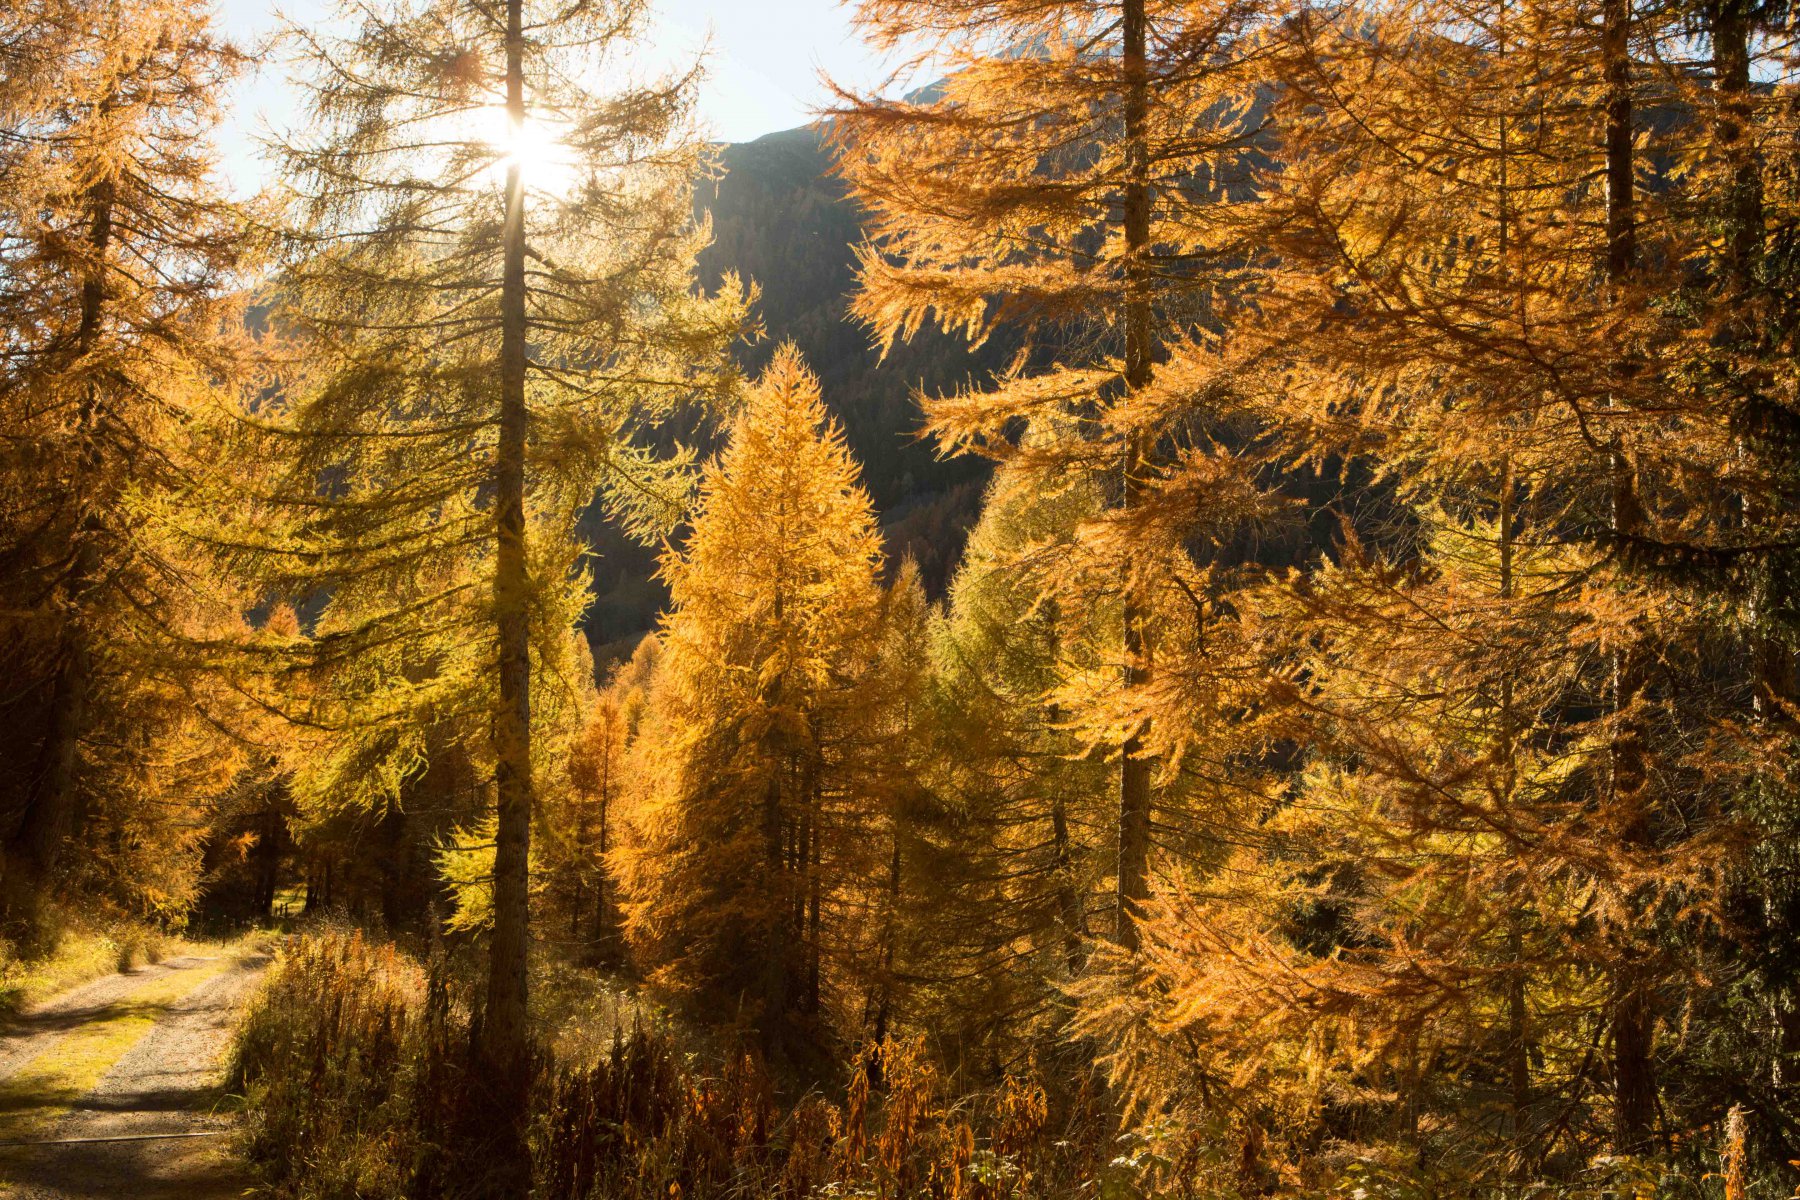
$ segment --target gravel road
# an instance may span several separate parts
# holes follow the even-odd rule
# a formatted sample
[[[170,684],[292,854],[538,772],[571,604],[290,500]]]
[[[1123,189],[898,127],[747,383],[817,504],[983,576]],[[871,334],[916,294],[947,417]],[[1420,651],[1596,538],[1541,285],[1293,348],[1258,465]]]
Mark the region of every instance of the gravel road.
[[[236,1011],[268,961],[266,955],[192,954],[137,971],[101,978],[38,1007],[0,1035],[0,1141],[59,1142],[53,1145],[0,1146],[0,1196],[12,1200],[218,1200],[240,1196],[251,1181],[230,1153],[231,1117],[216,1111],[223,1057]],[[205,1136],[143,1138],[168,1133]],[[132,1138],[119,1141],[72,1141],[97,1138]]]

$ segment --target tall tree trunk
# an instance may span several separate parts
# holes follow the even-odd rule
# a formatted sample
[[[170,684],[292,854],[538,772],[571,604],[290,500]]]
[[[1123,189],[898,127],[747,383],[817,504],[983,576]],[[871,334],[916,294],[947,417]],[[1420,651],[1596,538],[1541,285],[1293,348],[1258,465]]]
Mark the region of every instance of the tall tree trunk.
[[[1631,0],[1605,0],[1602,13],[1601,47],[1605,85],[1605,175],[1607,183],[1607,278],[1616,297],[1636,267],[1637,239],[1635,196],[1634,125],[1630,52]],[[1650,978],[1630,946],[1624,947],[1612,986],[1610,1005],[1615,1152],[1640,1155],[1652,1149],[1657,1087],[1653,1055],[1654,1013]],[[1643,809],[1648,778],[1641,722],[1628,715],[1620,723],[1610,748],[1613,801],[1629,807],[1626,840],[1642,845],[1649,839],[1648,815]],[[1633,465],[1615,433],[1610,456],[1612,526],[1616,534],[1629,537],[1640,531],[1641,519]],[[1629,644],[1616,651],[1613,660],[1613,706],[1616,714],[1631,714],[1646,684],[1643,648]]]
[[[1641,971],[1624,969],[1615,981],[1612,1008],[1614,1151],[1621,1155],[1642,1155],[1652,1151],[1657,1095],[1653,1050],[1654,1015],[1651,1007],[1650,991]]]
[[[280,784],[270,784],[264,791],[266,807],[261,817],[259,837],[253,851],[256,864],[256,889],[254,899],[255,916],[264,922],[273,915],[275,899],[278,891],[280,867],[288,847],[286,823],[277,804]]]
[[[14,839],[14,851],[27,869],[28,882],[54,875],[63,848],[76,831],[79,748],[86,725],[93,669],[86,615],[81,611],[99,572],[101,525],[93,506],[104,468],[99,427],[105,420],[99,386],[90,379],[85,383],[76,423],[78,474],[70,483],[77,512],[73,559],[59,590],[62,623],[47,729],[30,800]],[[74,344],[76,362],[86,359],[98,345],[106,303],[106,262],[113,236],[116,183],[109,175],[93,183],[87,194],[89,216],[88,247],[90,258],[82,284],[80,317]]]
[[[53,876],[60,861],[62,849],[75,833],[75,804],[80,742],[86,722],[93,659],[82,621],[72,602],[64,614],[49,714],[49,724],[32,795],[14,842],[28,881],[41,882]],[[84,544],[75,551],[77,560],[70,577],[89,575],[92,564],[88,547]]]
[[[1065,790],[1060,784],[1052,789],[1050,808],[1052,843],[1052,887],[1062,934],[1065,963],[1071,978],[1079,974],[1084,961],[1083,946],[1089,934],[1083,900],[1077,889]],[[1054,675],[1060,675],[1060,610],[1054,598],[1045,600],[1043,612],[1046,635],[1046,659]],[[1047,732],[1056,730],[1062,721],[1061,706],[1053,698],[1045,706],[1044,721]]]
[[[1723,283],[1728,297],[1745,296],[1756,284],[1756,266],[1764,250],[1765,220],[1762,167],[1752,135],[1751,22],[1746,0],[1711,0],[1705,11],[1713,48],[1714,86],[1718,99],[1715,134],[1728,162],[1726,262]],[[1795,658],[1786,640],[1772,628],[1780,571],[1776,561],[1760,565],[1750,603],[1750,650],[1755,714],[1759,722],[1793,733],[1788,713],[1800,694]],[[1779,956],[1766,981],[1770,990],[1770,1084],[1778,1090],[1788,1085],[1783,1067],[1800,1055],[1800,983],[1787,963],[1789,956]],[[1787,923],[1776,901],[1764,895],[1765,938],[1779,939]],[[1764,501],[1749,499],[1744,503],[1744,524],[1752,529],[1768,518]],[[1732,339],[1752,340],[1757,331],[1734,321]],[[1767,387],[1766,374],[1758,372],[1747,392]]]
[[[878,1048],[887,1040],[894,998],[894,975],[897,953],[903,863],[900,818],[896,812],[894,818],[887,888],[888,909],[883,938],[878,998],[873,1025],[873,1041]],[[879,1087],[879,1074],[871,1080]],[[872,1062],[879,1066],[878,1054]]]
[[[1149,297],[1150,200],[1147,121],[1149,93],[1145,0],[1123,0],[1121,66],[1124,74],[1125,172],[1123,207],[1125,271],[1124,323],[1124,381],[1128,394],[1149,384],[1152,365],[1152,316]],[[1144,755],[1142,729],[1134,730],[1121,747],[1115,939],[1121,947],[1135,952],[1140,942],[1134,915],[1148,895],[1148,863],[1151,839],[1151,761]],[[1139,581],[1127,565],[1123,611],[1124,685],[1128,691],[1150,680],[1149,616]],[[1122,506],[1132,509],[1141,501],[1146,450],[1141,434],[1130,434],[1122,466]]]
[[[521,161],[516,154],[507,171],[503,239],[499,421],[494,473],[496,554],[494,597],[499,673],[498,704],[493,716],[497,812],[490,969],[479,1050],[507,1131],[499,1176],[508,1194],[523,1195],[530,1176],[524,1126],[530,1081],[527,987],[529,900],[528,864],[532,799],[529,676],[529,584],[525,542],[524,501],[527,420],[525,391],[527,367],[525,192]],[[517,138],[524,125],[522,0],[508,0],[506,7],[506,107],[510,129]]]
[[[1632,0],[1604,0],[1602,19],[1603,72],[1606,85],[1605,172],[1607,184],[1607,273],[1609,283],[1616,287],[1634,269],[1637,251],[1635,198],[1634,125],[1629,38]]]
[[[1528,1129],[1531,1103],[1530,1030],[1526,988],[1528,968],[1523,951],[1524,914],[1517,909],[1516,905],[1507,915],[1506,957],[1509,968],[1505,978],[1504,996],[1507,1018],[1506,1066],[1512,1111],[1513,1137],[1522,1140]],[[1516,477],[1514,461],[1509,451],[1504,462],[1499,501],[1498,527],[1499,557],[1499,597],[1507,608],[1515,596],[1516,522]],[[1500,730],[1504,804],[1510,809],[1516,800],[1518,788],[1517,747],[1520,723],[1516,710],[1516,692],[1511,671],[1502,669],[1500,705]]]
[[[1653,1149],[1658,1087],[1654,1061],[1654,1019],[1652,977],[1638,956],[1637,947],[1628,944],[1618,948],[1619,964],[1615,970],[1610,1001],[1613,1103],[1613,1149],[1620,1155],[1644,1155]],[[1611,770],[1614,801],[1628,809],[1622,838],[1630,845],[1645,846],[1651,839],[1645,807],[1648,778],[1640,721],[1629,717],[1620,723],[1611,747]],[[1620,650],[1614,657],[1614,704],[1620,712],[1630,713],[1645,685],[1642,650],[1634,646]]]
[[[1752,91],[1750,46],[1751,24],[1748,0],[1709,0],[1704,10],[1713,52],[1714,90],[1717,96],[1715,135],[1728,164],[1726,207],[1726,285],[1735,293],[1750,287],[1764,240],[1764,200],[1760,166],[1752,132],[1754,98]]]

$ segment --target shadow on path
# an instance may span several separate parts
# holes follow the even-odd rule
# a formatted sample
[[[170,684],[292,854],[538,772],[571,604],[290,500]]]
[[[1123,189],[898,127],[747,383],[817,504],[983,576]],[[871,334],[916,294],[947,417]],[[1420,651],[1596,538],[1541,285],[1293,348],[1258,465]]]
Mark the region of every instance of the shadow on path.
[[[38,1136],[61,1143],[0,1148],[0,1197],[13,1200],[217,1200],[240,1196],[253,1180],[232,1152],[233,1118],[222,1108],[221,1074],[235,1014],[269,959],[261,956],[240,959],[200,982],[191,992],[160,1008],[160,1019],[111,1066],[91,1090],[78,1098],[54,1099],[66,1109]],[[56,1011],[36,1026],[40,1032],[81,1028],[80,1013],[90,1022],[115,1018],[132,1009],[129,995]],[[73,1141],[94,1138],[135,1138],[127,1141]],[[189,959],[187,965],[202,965],[205,959]]]

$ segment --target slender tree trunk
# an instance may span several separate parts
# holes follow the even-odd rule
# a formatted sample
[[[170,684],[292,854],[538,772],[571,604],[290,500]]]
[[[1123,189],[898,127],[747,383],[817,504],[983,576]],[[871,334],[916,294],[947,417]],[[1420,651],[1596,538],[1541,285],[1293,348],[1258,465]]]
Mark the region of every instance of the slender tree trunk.
[[[499,422],[494,474],[496,553],[494,595],[500,692],[493,718],[497,814],[490,969],[479,1051],[493,1087],[498,1112],[510,1126],[503,1150],[508,1159],[497,1173],[507,1194],[522,1195],[530,1177],[524,1126],[530,1081],[527,987],[529,900],[528,866],[532,796],[530,740],[528,568],[525,549],[524,495],[527,424],[525,393],[527,366],[525,193],[521,162],[515,156],[507,172],[503,240]],[[507,0],[506,107],[510,126],[516,137],[524,124],[522,0]]]
[[[809,856],[810,823],[806,813],[802,811],[794,822],[794,836],[789,856],[788,869],[792,878],[793,893],[790,900],[790,930],[794,943],[801,949],[796,963],[790,964],[795,973],[794,985],[799,988],[805,972],[805,919],[807,887],[806,866]]]
[[[805,864],[806,892],[806,1008],[809,1015],[816,1017],[820,1011],[821,1000],[822,922],[822,849],[821,842],[822,798],[819,771],[814,765],[807,790],[809,813],[808,817],[807,860]]]
[[[1652,1052],[1654,1023],[1649,991],[1641,972],[1626,969],[1615,982],[1612,1011],[1614,1151],[1623,1155],[1643,1155],[1653,1151],[1657,1088]]]
[[[272,916],[278,888],[280,865],[287,848],[287,833],[282,814],[275,804],[274,784],[265,793],[267,807],[262,815],[259,839],[254,850],[257,867],[256,873],[255,914],[259,920],[266,920]]]
[[[902,848],[899,816],[895,814],[887,885],[888,909],[883,939],[879,986],[880,990],[873,1025],[873,1041],[878,1048],[885,1042],[888,1034],[894,995],[894,972],[896,960],[902,880]],[[879,1073],[871,1081],[879,1087]],[[873,1061],[879,1065],[879,1055]]]
[[[1634,120],[1630,52],[1631,0],[1605,0],[1602,11],[1601,49],[1605,92],[1605,176],[1607,184],[1607,279],[1616,299],[1637,265],[1637,222],[1635,200]],[[1615,1150],[1621,1154],[1642,1154],[1652,1149],[1657,1087],[1653,1056],[1654,1015],[1650,977],[1630,947],[1624,947],[1612,984],[1610,1010]],[[1641,721],[1630,715],[1646,685],[1644,651],[1636,644],[1620,647],[1613,655],[1612,703],[1615,715],[1622,714],[1610,748],[1610,772],[1614,803],[1627,807],[1626,841],[1642,845],[1649,839],[1648,815],[1643,809],[1648,778]],[[1615,535],[1633,536],[1642,524],[1633,465],[1616,432],[1610,442],[1611,519]]]
[[[104,467],[98,427],[104,418],[98,385],[87,381],[77,415],[78,477],[70,482],[77,510],[74,556],[60,590],[62,625],[46,735],[32,794],[13,844],[32,881],[54,875],[63,848],[76,831],[80,742],[86,726],[93,667],[87,624],[82,608],[99,572],[101,525],[92,507]],[[99,343],[106,302],[106,262],[113,236],[116,184],[110,176],[95,182],[88,191],[90,262],[82,285],[80,317],[73,348],[78,362],[90,355]]]
[[[1603,72],[1606,85],[1605,171],[1607,184],[1607,266],[1609,283],[1617,287],[1635,266],[1636,256],[1634,125],[1629,39],[1632,0],[1604,0],[1602,35]]]
[[[609,906],[608,889],[609,876],[605,858],[609,851],[611,776],[612,757],[614,750],[609,738],[602,768],[598,818],[598,868],[595,878],[594,938],[601,953],[608,962],[612,960],[614,950]]]
[[[29,879],[40,882],[54,875],[61,858],[62,849],[75,833],[75,801],[81,737],[86,724],[89,689],[93,666],[86,630],[81,627],[81,616],[72,609],[64,614],[64,627],[59,640],[58,665],[51,700],[49,722],[35,794],[27,808],[15,842]],[[92,562],[86,544],[76,550],[77,562],[70,576],[88,575]]]
[[[1653,1013],[1649,973],[1632,946],[1620,948],[1620,963],[1616,970],[1611,1007],[1616,1151],[1625,1155],[1648,1150],[1655,1122],[1656,1085],[1652,1051]],[[1614,803],[1625,806],[1628,813],[1622,836],[1635,847],[1647,846],[1651,836],[1646,809],[1648,777],[1641,721],[1628,715],[1621,719],[1610,748]],[[1638,646],[1627,646],[1615,652],[1613,662],[1613,701],[1615,713],[1630,714],[1646,686],[1644,651]]]
[[[1079,974],[1082,966],[1082,944],[1086,934],[1082,902],[1075,886],[1066,801],[1059,788],[1051,802],[1054,889],[1062,931],[1065,962],[1071,978]]]
[[[1122,68],[1124,73],[1125,175],[1123,206],[1125,270],[1124,329],[1125,386],[1129,394],[1149,384],[1152,365],[1152,328],[1147,259],[1150,237],[1150,206],[1147,119],[1149,94],[1146,45],[1147,24],[1145,0],[1122,0]],[[1135,730],[1121,747],[1115,941],[1132,952],[1140,945],[1135,913],[1148,894],[1148,863],[1151,839],[1152,763],[1143,752],[1143,730]],[[1150,677],[1149,615],[1139,581],[1127,565],[1123,611],[1124,686],[1129,690],[1146,684]],[[1146,450],[1141,433],[1129,437],[1122,467],[1122,506],[1132,509],[1141,501]]]
[[[580,941],[587,913],[587,899],[586,875],[591,858],[590,832],[586,804],[587,796],[578,790],[571,861],[568,870],[570,878],[569,916],[568,937],[573,944]]]
[[[1712,0],[1704,10],[1713,45],[1714,87],[1719,96],[1715,134],[1730,166],[1727,202],[1727,252],[1723,284],[1729,296],[1743,296],[1755,286],[1755,269],[1764,249],[1765,219],[1762,168],[1751,133],[1753,99],[1750,52],[1751,22],[1746,0]],[[1794,653],[1772,627],[1771,616],[1777,601],[1777,565],[1771,561],[1759,567],[1749,615],[1754,714],[1761,723],[1791,727],[1790,708],[1800,696]],[[1782,1065],[1800,1055],[1800,984],[1789,970],[1776,966],[1770,976],[1770,1082],[1777,1090],[1787,1086]],[[1777,902],[1764,896],[1765,936],[1780,937],[1784,925]],[[1751,499],[1744,502],[1744,525],[1753,528],[1768,518],[1764,503]],[[1731,336],[1749,341],[1756,332],[1735,322]],[[1752,389],[1767,387],[1766,377],[1755,378]]]
[[[1633,946],[1626,945],[1618,949],[1620,961],[1613,980],[1610,1019],[1612,1034],[1614,1105],[1614,1150],[1621,1154],[1641,1154],[1650,1151],[1656,1118],[1657,1084],[1653,1057],[1654,1009],[1652,999],[1652,977]],[[1622,837],[1632,847],[1646,847],[1651,837],[1646,810],[1648,775],[1641,720],[1627,715],[1620,721],[1611,746],[1611,783],[1615,802],[1628,812]],[[1626,646],[1615,653],[1613,689],[1615,712],[1629,715],[1646,686],[1644,652],[1639,646]]]
[[[383,922],[390,935],[403,924],[407,912],[406,895],[413,878],[413,859],[408,833],[409,820],[406,808],[396,805],[387,808],[378,825],[381,842],[380,854],[385,866],[380,876],[379,896],[380,910]]]
[[[1508,968],[1504,990],[1507,1021],[1506,1065],[1514,1138],[1520,1140],[1529,1128],[1531,1098],[1530,1056],[1531,1034],[1527,1004],[1527,967],[1523,947],[1524,916],[1514,896],[1514,905],[1507,915],[1506,951]],[[1507,610],[1515,596],[1516,522],[1516,481],[1514,461],[1509,451],[1504,464],[1499,501],[1499,597]],[[1518,788],[1517,745],[1520,723],[1516,709],[1516,695],[1512,673],[1502,668],[1500,706],[1503,801],[1509,809],[1516,801]],[[1510,612],[1503,611],[1503,621],[1510,621]]]
[[[1529,1128],[1532,1096],[1530,1067],[1531,1033],[1528,1015],[1521,921],[1516,914],[1511,918],[1507,938],[1507,950],[1511,967],[1506,986],[1506,1001],[1508,1034],[1507,1069],[1514,1137],[1521,1137]]]
[[[1083,964],[1083,946],[1088,934],[1084,906],[1074,878],[1073,857],[1065,790],[1057,785],[1050,796],[1052,847],[1052,887],[1062,934],[1065,963],[1071,978],[1079,974]],[[1060,610],[1053,598],[1045,602],[1043,613],[1046,631],[1046,659],[1054,676],[1060,674]],[[1061,724],[1061,706],[1052,700],[1045,706],[1044,719],[1046,730],[1052,732]]]
[[[1752,92],[1750,49],[1751,23],[1748,0],[1709,0],[1704,10],[1713,50],[1714,88],[1717,95],[1716,136],[1728,163],[1728,192],[1726,206],[1727,287],[1737,292],[1749,287],[1762,250],[1764,235],[1764,201],[1760,165],[1751,132],[1754,100]]]
[[[794,854],[790,846],[789,832],[783,819],[783,779],[797,773],[790,757],[772,772],[763,798],[762,829],[767,870],[767,886],[776,889],[794,888]],[[787,1008],[788,982],[787,973],[791,968],[788,940],[794,937],[793,904],[783,891],[785,915],[771,932],[777,940],[768,950],[761,968],[761,1010],[757,1021],[767,1047],[774,1030]]]

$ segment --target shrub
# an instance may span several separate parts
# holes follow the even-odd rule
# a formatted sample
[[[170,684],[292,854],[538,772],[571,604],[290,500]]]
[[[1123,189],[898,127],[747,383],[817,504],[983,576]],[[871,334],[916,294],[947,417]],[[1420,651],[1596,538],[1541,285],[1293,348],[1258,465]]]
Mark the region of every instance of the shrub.
[[[415,1133],[420,1123],[412,1107],[423,1057],[427,982],[416,966],[389,946],[374,949],[358,933],[294,939],[280,954],[258,996],[248,1006],[235,1042],[231,1081],[253,1104],[247,1150],[280,1196],[381,1200],[407,1197],[422,1151]]]
[[[1110,1127],[1088,1091],[1058,1106],[1040,1082],[1011,1078],[990,1092],[952,1098],[919,1046],[889,1044],[863,1054],[840,1103],[812,1093],[785,1105],[755,1058],[732,1056],[716,1071],[702,1071],[663,1032],[640,1025],[616,1032],[608,1051],[584,1063],[559,1065],[541,1051],[533,1094],[532,1134],[536,1195],[544,1200],[720,1200],[732,1196],[796,1200],[812,1196],[970,1200],[1026,1200],[1085,1192],[1109,1173]],[[373,947],[356,933],[297,939],[281,956],[237,1037],[233,1076],[251,1103],[248,1147],[275,1195],[296,1200],[427,1200],[454,1195],[480,1166],[456,1159],[471,1112],[470,1081],[461,1070],[470,1034],[467,1006],[454,1003],[441,971],[425,971],[389,946]]]

